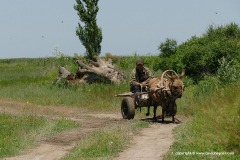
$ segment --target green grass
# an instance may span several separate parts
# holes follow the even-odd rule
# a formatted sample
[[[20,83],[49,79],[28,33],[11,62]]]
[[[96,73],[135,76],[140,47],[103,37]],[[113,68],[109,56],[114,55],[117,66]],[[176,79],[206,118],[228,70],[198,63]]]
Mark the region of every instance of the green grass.
[[[0,60],[0,68],[4,68],[3,71],[4,71],[0,76],[0,88],[1,86],[0,98],[16,100],[22,102],[29,102],[34,104],[43,105],[54,105],[75,106],[84,108],[88,108],[94,110],[114,110],[118,109],[121,99],[113,97],[115,95],[124,92],[129,91],[129,84],[127,83],[122,84],[118,85],[106,84],[95,84],[91,85],[85,84],[78,86],[72,86],[63,84],[53,85],[52,82],[58,75],[58,70],[57,66],[61,63],[54,59],[39,59],[39,62],[35,60],[29,59],[23,60],[25,59],[14,59],[9,61]],[[68,64],[66,68],[71,68],[72,63],[77,66],[78,65],[69,60]]]
[[[78,124],[74,122],[64,119],[62,119],[54,121],[50,121],[43,117],[39,117],[31,115],[28,115],[16,116],[5,114],[0,114],[0,157],[5,157],[15,155],[19,153],[33,144],[38,139],[44,136],[53,135],[60,132],[71,128],[78,127]]]
[[[121,103],[121,99],[113,96],[119,93],[125,92],[129,89],[127,84],[116,85],[106,84],[92,85],[84,84],[78,87],[76,86],[70,86],[66,88],[55,86],[51,84],[44,84],[46,85],[39,84],[35,84],[31,83],[29,84],[19,85],[3,86],[1,89],[0,97],[7,99],[9,98],[18,101],[23,102],[27,102],[40,105],[55,105],[57,106],[62,105],[71,107],[72,106],[76,106],[80,108],[86,108],[94,110],[105,110],[112,111],[118,109]]]
[[[3,156],[11,155],[17,153],[23,148],[26,146],[26,143],[30,143],[32,138],[31,136],[31,132],[35,131],[39,128],[44,127],[45,123],[46,125],[46,121],[45,119],[41,117],[25,116],[18,117],[5,114],[0,114],[0,140],[1,138],[0,145],[0,157],[5,157]]]
[[[181,100],[187,102],[193,101],[186,104],[191,111],[186,111],[186,106],[180,111],[192,117],[189,121],[183,124],[174,131],[175,135],[175,141],[168,155],[168,159],[239,159],[240,157],[240,116],[240,95],[239,93],[240,87],[239,83],[233,85],[222,88],[211,94],[203,95],[199,97],[195,96],[184,97],[185,100]],[[219,156],[215,155],[178,155],[178,153],[183,153],[186,152],[198,152],[202,153],[209,152],[222,152],[235,153],[235,155],[223,155]]]
[[[130,121],[128,126],[124,125],[118,125],[111,127],[100,129],[95,132],[89,136],[86,140],[83,141],[75,147],[73,151],[72,151],[64,158],[62,159],[67,160],[76,160],[80,159],[84,160],[93,159],[102,159],[106,160],[109,159],[113,159],[113,157],[117,156],[119,152],[128,147],[129,143],[131,140],[132,134],[136,134],[141,128],[145,128],[149,126],[149,123],[141,121]]]

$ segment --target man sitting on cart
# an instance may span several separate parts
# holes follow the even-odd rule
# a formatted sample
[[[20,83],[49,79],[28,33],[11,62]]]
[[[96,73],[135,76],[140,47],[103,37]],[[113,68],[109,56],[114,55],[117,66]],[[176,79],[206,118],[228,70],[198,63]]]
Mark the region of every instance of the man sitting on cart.
[[[146,91],[146,86],[148,85],[149,81],[152,77],[153,76],[151,70],[144,66],[144,64],[143,60],[139,59],[136,62],[136,67],[132,70],[130,80],[130,91],[133,93],[144,91]]]

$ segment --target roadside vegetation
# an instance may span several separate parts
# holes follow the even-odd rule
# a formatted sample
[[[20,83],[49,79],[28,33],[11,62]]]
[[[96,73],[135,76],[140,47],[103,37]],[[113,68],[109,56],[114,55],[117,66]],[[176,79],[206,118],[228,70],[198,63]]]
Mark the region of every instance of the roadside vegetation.
[[[118,69],[124,71],[126,76],[126,82],[118,85],[108,84],[83,84],[79,86],[71,85],[64,82],[53,85],[52,82],[58,75],[58,66],[62,65],[72,72],[76,72],[77,66],[71,57],[66,56],[57,50],[54,58],[16,59],[4,59],[0,60],[0,84],[1,90],[0,95],[0,99],[8,100],[45,106],[59,106],[74,107],[86,109],[92,112],[116,112],[120,113],[121,98],[115,98],[114,95],[129,91],[129,76],[137,58],[141,57],[144,61],[146,66],[153,70],[155,76],[160,76],[162,72],[167,69],[173,69],[180,73],[184,68],[186,71],[186,75],[184,79],[185,90],[182,98],[177,101],[178,105],[178,111],[177,115],[185,116],[188,120],[174,130],[175,137],[175,141],[165,159],[236,159],[240,158],[240,107],[240,99],[239,95],[240,85],[240,28],[235,24],[231,24],[218,27],[210,26],[206,33],[199,37],[194,36],[183,44],[177,45],[176,41],[172,39],[168,39],[159,45],[159,55],[154,55],[140,56],[135,53],[131,56],[116,56],[109,53],[105,54],[105,58],[111,58]],[[1,121],[0,146],[2,157],[16,154],[36,141],[36,132],[45,132],[40,135],[49,135],[53,130],[62,131],[55,128],[63,128],[58,126],[64,123],[64,129],[69,129],[73,127],[78,127],[71,121],[62,120],[62,123],[41,117],[21,116],[14,116],[1,113],[0,115]],[[148,123],[135,120],[126,122],[126,126],[112,126],[108,128],[104,128],[96,131],[78,145],[65,159],[91,159],[93,155],[100,158],[111,158],[117,155],[117,153],[126,147],[132,132],[135,133],[140,128],[148,127]],[[181,152],[234,152],[236,155],[227,155],[223,156],[211,155],[177,155]],[[22,133],[28,133],[30,138],[23,142]],[[13,136],[7,138],[8,132],[14,128]],[[8,143],[2,143],[4,138],[6,141],[9,138]],[[9,129],[1,130],[2,126]],[[15,145],[15,139],[20,139],[18,140]]]
[[[79,124],[72,121],[66,119],[62,119],[56,120],[55,121],[47,119],[43,117],[37,117],[33,115],[21,115],[19,116],[1,113],[0,116],[0,157],[5,157],[14,155],[19,154],[19,153],[33,145],[36,141],[41,139],[43,137],[52,136],[56,134],[57,133],[74,128],[79,127]]]
[[[238,93],[240,89],[240,81],[239,81],[230,85],[222,86],[220,85],[218,89],[209,93],[202,93],[199,95],[193,94],[196,92],[199,94],[199,86],[194,87],[186,89],[186,93],[183,98],[179,101],[179,106],[180,114],[187,115],[185,116],[190,117],[187,122],[181,125],[174,130],[175,136],[175,141],[171,149],[168,154],[166,159],[235,159],[240,159],[240,148],[239,144],[240,138],[239,134],[240,128],[240,110],[239,106],[240,102],[240,97]],[[224,154],[222,155],[206,155],[209,154],[214,154],[215,151],[218,154]],[[208,83],[210,86],[215,84]]]
[[[64,160],[91,159],[112,159],[117,156],[119,152],[120,152],[128,147],[134,134],[138,134],[137,133],[141,128],[145,128],[149,127],[149,123],[136,120],[131,121],[133,122],[128,122],[128,125],[120,125],[122,126],[116,125],[112,126],[112,127],[100,129],[95,132],[87,139],[83,141],[77,146],[76,146],[74,150],[65,157]]]

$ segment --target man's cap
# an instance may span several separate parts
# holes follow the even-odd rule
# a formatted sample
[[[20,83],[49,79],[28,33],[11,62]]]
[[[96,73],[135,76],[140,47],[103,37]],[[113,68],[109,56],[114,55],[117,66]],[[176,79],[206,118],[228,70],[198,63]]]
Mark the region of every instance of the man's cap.
[[[139,59],[136,61],[136,65],[140,65],[139,64],[143,65],[143,63],[144,65],[143,60]]]

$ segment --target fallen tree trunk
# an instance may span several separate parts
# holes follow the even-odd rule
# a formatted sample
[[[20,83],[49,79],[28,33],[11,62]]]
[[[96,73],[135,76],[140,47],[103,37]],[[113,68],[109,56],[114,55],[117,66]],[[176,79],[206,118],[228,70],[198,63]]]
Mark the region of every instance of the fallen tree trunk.
[[[110,59],[107,61],[104,60],[98,57],[97,56],[97,61],[90,61],[89,64],[86,64],[82,61],[78,59],[75,59],[75,60],[79,67],[75,74],[71,73],[68,71],[63,67],[59,67],[59,77],[57,81],[59,81],[65,78],[69,83],[95,83],[99,82],[110,83],[118,84],[124,81],[125,81],[125,77],[123,73],[124,72],[117,71],[112,63],[112,60]]]

